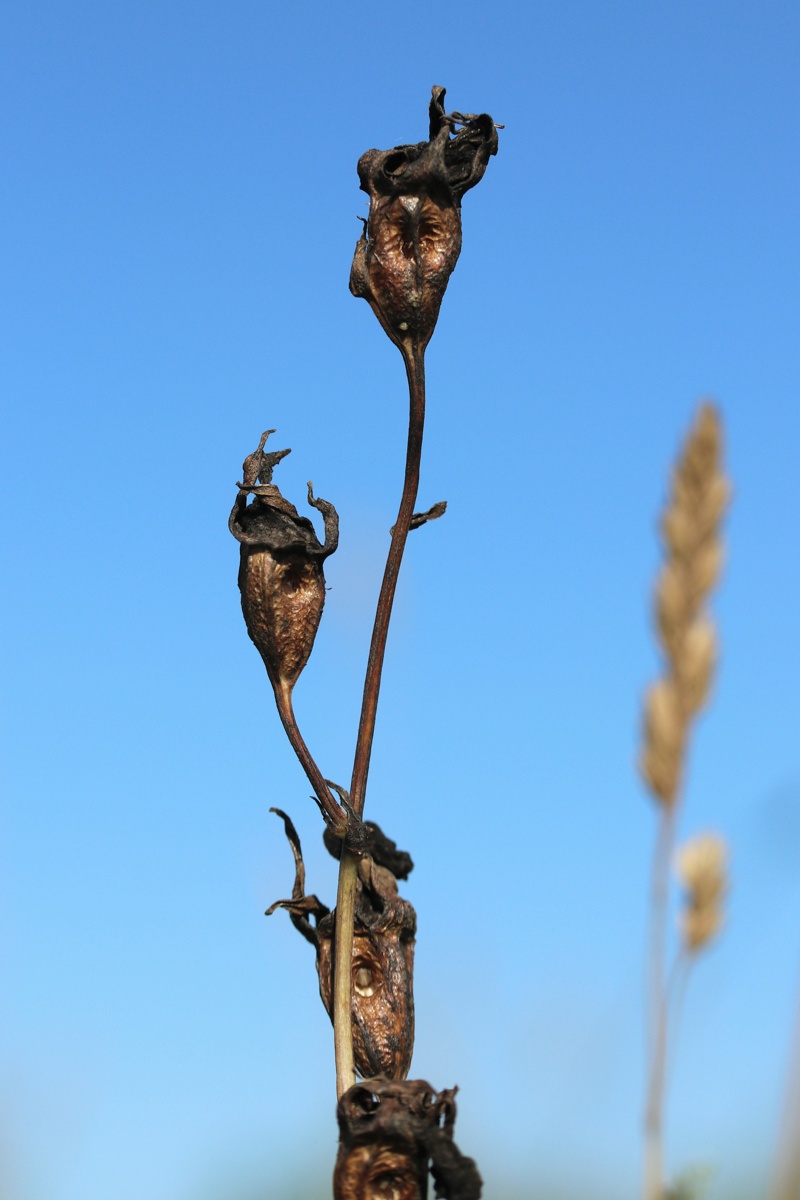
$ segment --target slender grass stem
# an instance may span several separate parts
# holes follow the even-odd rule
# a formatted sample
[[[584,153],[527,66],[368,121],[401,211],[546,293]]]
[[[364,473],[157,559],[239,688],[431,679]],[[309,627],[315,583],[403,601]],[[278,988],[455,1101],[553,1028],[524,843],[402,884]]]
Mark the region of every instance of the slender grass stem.
[[[797,1013],[794,1042],[789,1069],[783,1119],[773,1186],[770,1196],[771,1200],[795,1200],[800,1194],[800,1007]]]
[[[408,380],[410,407],[407,451],[403,492],[390,546],[378,600],[367,665],[350,793],[350,804],[358,817],[363,813],[386,643],[397,581],[418,491],[425,410],[424,350],[416,347],[402,350]],[[357,858],[343,846],[340,864],[337,901],[334,956],[334,1034],[337,1098],[341,1096],[355,1081],[351,1020],[351,971],[357,867]]]
[[[648,1080],[645,1121],[644,1200],[664,1200],[663,1113],[668,1045],[668,998],[665,967],[669,913],[669,878],[675,831],[675,802],[663,808],[653,859],[649,941],[648,1018]]]

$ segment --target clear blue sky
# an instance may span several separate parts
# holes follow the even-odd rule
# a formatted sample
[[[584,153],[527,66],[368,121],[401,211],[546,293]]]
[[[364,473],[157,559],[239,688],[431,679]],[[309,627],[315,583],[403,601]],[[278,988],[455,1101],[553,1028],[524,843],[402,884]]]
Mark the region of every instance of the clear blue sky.
[[[305,842],[310,888],[332,903],[336,880],[304,778],[281,734],[262,665],[243,628],[236,587],[238,549],[225,526],[242,460],[268,426],[294,454],[279,468],[282,491],[302,506],[306,479],[339,508],[343,531],[316,651],[295,693],[300,722],[327,776],[348,780],[371,614],[401,484],[406,402],[401,359],[346,282],[365,201],[354,168],[363,150],[424,138],[430,85],[445,84],[453,108],[489,112],[506,126],[483,183],[464,200],[464,246],[428,356],[429,416],[420,503],[449,500],[446,518],[412,535],[390,641],[367,809],[418,863],[405,891],[419,912],[416,1075],[461,1089],[459,1143],[481,1163],[488,1196],[637,1197],[642,1065],[642,951],[654,815],[635,774],[639,694],[658,668],[647,612],[667,470],[700,396],[716,396],[724,414],[735,501],[726,534],[730,557],[717,605],[724,654],[714,703],[698,729],[681,832],[716,828],[731,841],[733,885],[727,931],[691,979],[670,1095],[670,1166],[713,1165],[712,1199],[762,1195],[775,1139],[800,968],[800,510],[799,199],[800,11],[794,3],[589,2],[404,5],[7,0],[2,16],[4,308],[2,326],[6,770],[1,895],[5,976],[0,1111],[8,1161],[4,1200],[299,1200],[328,1176],[335,1146],[332,1045],[308,948],[281,913],[266,921],[262,910],[289,891],[293,864],[271,804],[290,810]]]

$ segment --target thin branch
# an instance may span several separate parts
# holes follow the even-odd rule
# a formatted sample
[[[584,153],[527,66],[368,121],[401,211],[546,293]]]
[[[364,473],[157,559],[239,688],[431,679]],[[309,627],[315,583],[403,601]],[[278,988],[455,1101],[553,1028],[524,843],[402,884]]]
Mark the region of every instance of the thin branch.
[[[305,772],[314,791],[314,796],[322,812],[324,819],[339,836],[343,836],[346,826],[346,814],[333,798],[324,778],[311,753],[299,729],[293,709],[291,689],[279,684],[274,689],[277,709],[285,731],[293,749]]]
[[[774,1179],[771,1194],[771,1200],[795,1200],[800,1193],[800,1008],[797,1015],[794,1041],[788,1075],[784,1112]]]
[[[416,346],[412,348],[401,346],[409,385],[410,411],[405,476],[401,502],[393,533],[378,601],[367,666],[350,793],[350,805],[358,818],[363,814],[382,672],[389,625],[397,581],[418,491],[425,410],[424,352]],[[340,862],[336,917],[334,971],[334,1037],[336,1061],[337,1096],[341,1097],[355,1081],[351,1021],[351,970],[357,866],[357,857],[344,846]]]
[[[675,804],[663,807],[653,860],[649,939],[648,1018],[648,1080],[645,1125],[644,1200],[663,1200],[664,1190],[663,1138],[663,1112],[668,1043],[668,997],[665,976],[665,966],[669,912],[669,888],[670,866],[673,852],[675,821]]]

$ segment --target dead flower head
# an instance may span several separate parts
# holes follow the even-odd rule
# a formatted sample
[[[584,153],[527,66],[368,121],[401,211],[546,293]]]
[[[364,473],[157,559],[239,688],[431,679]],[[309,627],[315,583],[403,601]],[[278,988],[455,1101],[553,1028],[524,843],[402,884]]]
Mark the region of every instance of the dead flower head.
[[[426,142],[396,147],[388,151],[370,150],[358,162],[359,185],[370,197],[369,217],[356,248],[349,286],[352,294],[367,299],[388,336],[399,348],[424,350],[435,328],[444,291],[461,251],[461,198],[482,179],[490,156],[498,152],[497,128],[488,114],[446,114],[444,107],[445,88],[433,87],[430,108],[430,139]]]
[[[681,928],[686,948],[691,953],[696,953],[709,943],[721,929],[724,916],[724,900],[727,889],[727,848],[723,838],[707,832],[692,838],[676,854],[675,869],[685,891],[685,903],[681,918]]]
[[[397,878],[406,878],[413,866],[410,856],[398,850],[374,822],[364,822],[365,851],[359,862],[352,959],[351,1015],[355,1065],[362,1078],[380,1074],[392,1079],[404,1079],[410,1069],[414,1040],[413,964],[417,916],[412,905],[398,894]],[[335,915],[313,895],[305,895],[305,871],[299,837],[289,817],[279,809],[273,809],[282,819],[295,859],[296,874],[291,900],[277,901],[267,911],[269,915],[278,908],[287,908],[294,925],[315,948],[320,994],[329,1016],[333,1019],[333,982]],[[341,839],[328,835],[325,843],[335,856],[341,855]]]
[[[325,527],[325,544],[320,543],[309,518],[301,516],[272,482],[272,470],[290,451],[265,452],[264,447],[271,430],[264,433],[256,451],[247,457],[243,465],[243,478],[229,520],[229,528],[241,547],[239,578],[242,607],[249,635],[260,653],[275,691],[291,692],[311,653],[325,600],[324,561],[338,546],[338,516],[332,504],[314,497],[310,482],[308,486],[308,503],[322,513]],[[248,504],[248,494],[255,498]]]
[[[334,1176],[334,1200],[425,1200],[428,1195],[428,1170],[433,1177],[436,1196],[449,1200],[480,1200],[482,1183],[474,1160],[463,1155],[452,1139],[456,1114],[455,1089],[445,1090],[438,1094],[424,1081],[394,1081],[371,1078],[349,1089],[340,1099],[337,1112],[340,1132],[340,1144]]]

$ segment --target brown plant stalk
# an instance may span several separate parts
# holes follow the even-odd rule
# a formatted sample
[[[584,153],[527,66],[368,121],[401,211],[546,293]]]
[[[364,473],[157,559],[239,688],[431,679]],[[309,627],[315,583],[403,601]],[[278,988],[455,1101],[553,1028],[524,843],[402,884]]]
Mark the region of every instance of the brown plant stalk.
[[[430,141],[386,151],[368,150],[357,164],[361,186],[370,198],[370,212],[355,251],[350,283],[351,292],[368,300],[384,330],[402,354],[409,388],[409,426],[403,491],[381,586],[369,652],[350,790],[350,806],[358,819],[363,813],[384,657],[396,585],[409,530],[424,522],[425,513],[414,522],[414,506],[418,491],[425,411],[424,352],[435,328],[443,295],[461,249],[460,198],[483,177],[489,157],[497,152],[497,132],[491,117],[445,113],[443,88],[434,87],[430,103]],[[334,1032],[337,1090],[339,1098],[355,1083],[351,1019],[352,999],[351,968],[357,871],[357,856],[345,846],[341,857],[338,888],[334,965]]]
[[[332,505],[308,493],[309,503],[323,514],[326,535],[321,543],[309,519],[300,516],[272,482],[273,469],[289,451],[266,452],[267,433],[246,461],[228,526],[240,544],[239,586],[247,629],[264,662],[284,729],[309,780],[325,821],[325,843],[340,862],[336,908],[331,912],[315,895],[305,893],[305,871],[299,837],[289,816],[279,809],[296,864],[292,897],[274,902],[266,912],[286,909],[295,927],[315,948],[320,995],[333,1023],[341,1143],[334,1180],[334,1200],[425,1200],[429,1170],[439,1195],[447,1200],[478,1200],[482,1184],[474,1162],[462,1155],[451,1139],[455,1114],[454,1091],[437,1094],[424,1081],[408,1081],[414,1038],[413,971],[416,914],[396,886],[413,867],[412,859],[363,816],[382,673],[393,601],[409,531],[441,516],[447,506],[441,501],[424,512],[414,512],[419,485],[425,411],[425,350],[435,328],[444,292],[461,250],[461,199],[482,178],[490,156],[497,152],[497,128],[488,115],[445,113],[443,88],[432,89],[429,141],[363,154],[357,165],[361,187],[370,196],[369,214],[357,244],[350,277],[350,292],[366,299],[403,359],[409,391],[409,421],[403,488],[380,589],[368,657],[349,793],[323,776],[298,728],[292,704],[293,688],[311,653],[326,596],[322,562],[338,545],[338,518]]]
[[[350,803],[355,815],[360,818],[363,813],[387,636],[397,581],[418,491],[425,408],[424,352],[412,346],[411,353],[404,352],[409,387],[410,407],[407,454],[403,492],[379,595],[368,660],[350,792]],[[352,952],[358,856],[345,847],[341,856],[337,894],[334,969],[334,1039],[338,1098],[355,1082],[350,1012],[352,1004],[350,963]]]

